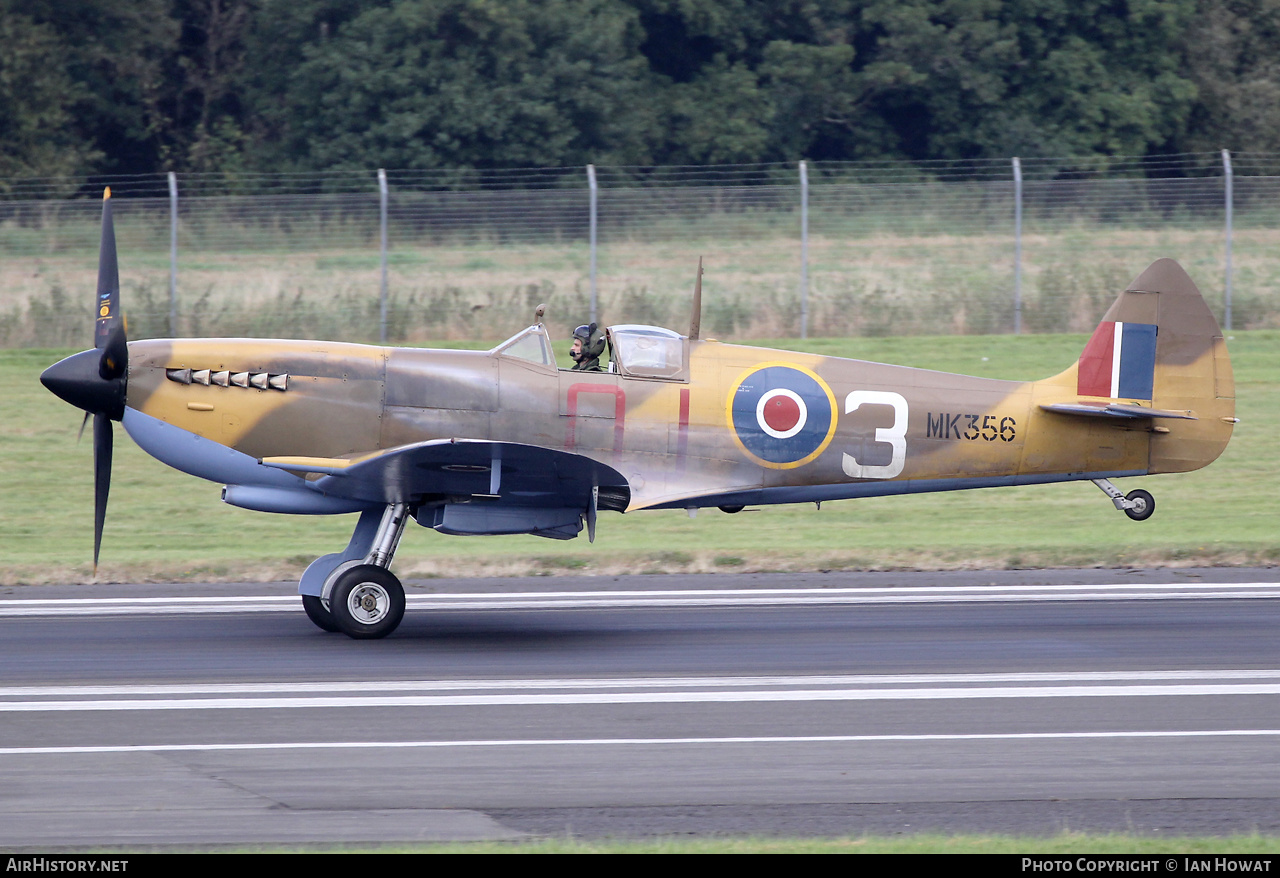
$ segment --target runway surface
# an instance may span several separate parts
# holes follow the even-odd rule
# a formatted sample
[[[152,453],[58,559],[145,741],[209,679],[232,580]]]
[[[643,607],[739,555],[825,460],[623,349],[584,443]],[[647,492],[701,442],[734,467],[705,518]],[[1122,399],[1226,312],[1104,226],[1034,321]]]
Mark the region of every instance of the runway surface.
[[[406,583],[410,606],[400,630],[384,641],[358,642],[313,628],[290,584],[40,586],[0,589],[0,845],[9,850],[184,845],[349,844],[558,836],[842,835],[964,831],[1051,834],[1064,830],[1215,834],[1280,831],[1280,569],[1124,570],[434,580]]]

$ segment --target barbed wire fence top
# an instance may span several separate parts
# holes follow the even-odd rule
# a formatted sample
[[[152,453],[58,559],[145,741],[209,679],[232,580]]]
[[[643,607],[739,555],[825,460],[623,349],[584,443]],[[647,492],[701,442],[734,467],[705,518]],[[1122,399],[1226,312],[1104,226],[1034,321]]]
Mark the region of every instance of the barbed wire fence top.
[[[1184,264],[1222,319],[1228,308],[1235,329],[1280,324],[1277,191],[1280,187],[1280,153],[1207,153],[1148,158],[1048,158],[954,162],[822,162],[705,166],[411,171],[378,170],[307,174],[168,175],[0,180],[0,345],[79,346],[88,343],[103,187],[112,187],[123,291],[132,337],[179,335],[315,337],[360,341],[418,342],[436,339],[499,339],[532,321],[535,305],[547,302],[549,325],[569,330],[596,309],[601,323],[654,323],[684,329],[698,258],[705,260],[703,334],[728,340],[763,337],[1088,331],[1117,293],[1153,259],[1170,255]]]

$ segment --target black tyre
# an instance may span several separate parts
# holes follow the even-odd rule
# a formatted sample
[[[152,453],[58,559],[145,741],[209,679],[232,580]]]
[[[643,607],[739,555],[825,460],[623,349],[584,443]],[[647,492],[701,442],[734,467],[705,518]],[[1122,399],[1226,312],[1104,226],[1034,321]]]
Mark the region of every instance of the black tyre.
[[[405,596],[400,582],[389,570],[372,565],[359,565],[349,569],[338,576],[330,594],[329,609],[335,624],[340,631],[355,639],[373,639],[385,637],[396,629],[402,619],[405,607]]]
[[[1135,521],[1145,520],[1153,514],[1155,507],[1154,497],[1148,492],[1140,489],[1132,491],[1125,498],[1133,504],[1132,508],[1125,509],[1125,514]]]
[[[319,597],[308,595],[302,595],[303,606],[307,616],[317,627],[327,632],[336,632],[340,630],[336,624],[330,611]]]

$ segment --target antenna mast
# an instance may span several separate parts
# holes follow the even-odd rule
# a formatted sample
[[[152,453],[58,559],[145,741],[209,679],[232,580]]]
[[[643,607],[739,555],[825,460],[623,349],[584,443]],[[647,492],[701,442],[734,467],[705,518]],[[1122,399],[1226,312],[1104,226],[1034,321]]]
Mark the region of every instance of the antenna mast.
[[[702,257],[699,257],[697,273],[695,284],[689,335],[689,340],[698,340],[700,333],[701,301],[703,268]]]

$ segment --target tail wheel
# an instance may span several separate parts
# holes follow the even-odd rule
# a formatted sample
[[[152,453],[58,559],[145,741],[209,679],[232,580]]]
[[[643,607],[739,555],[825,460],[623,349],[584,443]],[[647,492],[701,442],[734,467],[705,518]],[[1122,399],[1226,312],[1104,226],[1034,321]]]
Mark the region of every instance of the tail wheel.
[[[358,565],[347,570],[338,576],[330,593],[329,610],[336,628],[354,639],[375,639],[387,636],[397,628],[405,610],[405,596],[400,582],[388,569],[371,565]]]
[[[1138,489],[1130,492],[1125,498],[1131,505],[1123,510],[1126,515],[1136,521],[1146,520],[1154,513],[1155,503],[1153,496],[1147,491]]]

